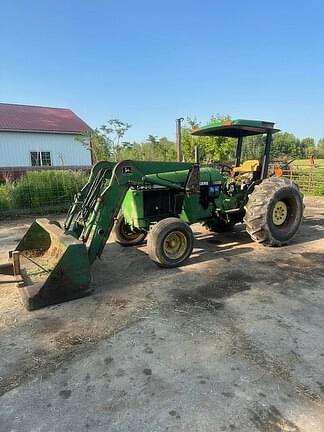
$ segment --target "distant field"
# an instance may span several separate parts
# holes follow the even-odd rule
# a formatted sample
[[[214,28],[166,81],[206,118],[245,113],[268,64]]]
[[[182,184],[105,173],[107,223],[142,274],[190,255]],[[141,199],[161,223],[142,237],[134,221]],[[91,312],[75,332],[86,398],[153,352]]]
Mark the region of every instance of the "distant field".
[[[292,164],[295,166],[305,167],[309,167],[309,159],[295,159]],[[316,159],[315,157],[315,166],[318,167],[323,168],[324,166],[324,159]]]
[[[298,184],[302,191],[308,195],[320,196],[324,196],[324,159],[315,159],[315,168],[311,170],[309,163],[309,159],[297,159],[290,165],[290,169],[284,171],[284,175]]]

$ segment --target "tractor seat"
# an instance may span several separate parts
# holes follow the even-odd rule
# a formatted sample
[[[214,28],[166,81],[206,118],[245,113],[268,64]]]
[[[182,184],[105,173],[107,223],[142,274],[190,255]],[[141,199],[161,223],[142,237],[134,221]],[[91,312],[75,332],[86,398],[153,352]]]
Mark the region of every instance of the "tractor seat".
[[[257,172],[260,167],[260,162],[257,160],[246,160],[239,166],[232,169],[233,174],[241,174],[253,172]]]

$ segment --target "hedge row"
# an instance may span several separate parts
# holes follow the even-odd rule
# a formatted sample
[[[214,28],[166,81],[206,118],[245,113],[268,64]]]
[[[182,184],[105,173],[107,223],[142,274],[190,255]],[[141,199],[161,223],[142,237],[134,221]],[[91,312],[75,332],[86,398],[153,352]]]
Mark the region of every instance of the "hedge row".
[[[46,171],[40,171],[36,172],[30,171],[14,183],[8,183],[4,185],[0,185],[0,212],[8,211],[18,209],[34,209],[36,208],[62,206],[62,209],[67,207],[72,201],[75,193],[78,192],[87,180],[87,176],[84,172],[80,172],[56,170],[50,170]]]

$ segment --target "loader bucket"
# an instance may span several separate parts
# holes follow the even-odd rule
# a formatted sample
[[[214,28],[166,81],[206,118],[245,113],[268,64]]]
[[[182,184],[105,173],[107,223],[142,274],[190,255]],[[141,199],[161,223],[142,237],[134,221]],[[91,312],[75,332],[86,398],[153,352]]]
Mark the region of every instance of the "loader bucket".
[[[19,281],[19,272],[23,281],[18,283],[18,288],[24,304],[28,310],[38,309],[42,307],[82,297],[88,294],[92,291],[90,287],[90,267],[87,252],[86,245],[71,235],[64,232],[57,222],[52,222],[47,219],[36,219],[30,227],[16,248],[11,254],[13,261],[14,272]]]

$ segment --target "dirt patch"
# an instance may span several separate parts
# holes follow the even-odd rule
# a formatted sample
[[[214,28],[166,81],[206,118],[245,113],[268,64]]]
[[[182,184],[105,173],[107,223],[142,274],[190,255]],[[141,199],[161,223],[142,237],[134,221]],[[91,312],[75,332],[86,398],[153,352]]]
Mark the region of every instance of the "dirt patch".
[[[58,317],[55,318],[51,317],[38,317],[35,319],[35,323],[33,326],[39,333],[46,334],[50,334],[55,333],[62,329],[63,328],[65,324],[64,320]]]
[[[195,291],[187,291],[180,289],[176,289],[171,291],[173,296],[174,296],[176,308],[186,306],[191,308],[195,308],[204,309],[210,312],[213,312],[219,308],[223,307],[223,303],[214,301],[214,300],[207,298],[200,294]]]
[[[259,432],[285,432],[287,431],[292,432],[301,432],[297,425],[290,421],[286,419],[276,407],[272,405],[266,406],[258,404],[253,410],[250,410],[251,415],[250,419]]]
[[[314,217],[312,218],[308,218],[303,221],[303,224],[310,225],[318,225],[323,226],[324,224],[323,219]]]
[[[234,271],[218,273],[216,282],[197,288],[197,293],[203,297],[207,298],[211,298],[218,299],[229,297],[243,291],[250,290],[250,283],[255,281],[255,278],[239,270]]]
[[[223,306],[223,303],[219,300],[227,298],[239,293],[250,289],[250,283],[254,281],[254,277],[250,276],[239,270],[228,272],[222,272],[217,275],[217,279],[215,282],[211,282],[207,284],[201,285],[194,289],[186,290],[188,289],[173,289],[171,292],[175,300],[177,307],[185,305],[194,308],[198,308],[208,310],[209,312],[213,312]]]
[[[321,269],[323,268],[324,258],[324,257],[323,253],[313,252],[304,252],[300,254],[302,255],[301,256],[310,262],[315,266]]]
[[[287,256],[271,260],[266,259],[255,262],[255,266],[253,270],[255,279],[257,281],[262,281],[265,283],[270,284],[275,288],[277,284],[282,293],[292,289],[297,291],[296,284],[293,282],[302,280],[306,282],[324,275],[323,254],[316,252],[303,252],[301,253],[291,253]],[[307,283],[302,286],[306,289],[312,290],[314,285]],[[271,269],[271,273],[269,273],[269,269]]]
[[[148,303],[144,303],[139,307],[131,306],[130,312],[121,310],[125,308],[127,301],[122,299],[114,298],[105,300],[104,307],[109,303],[108,309],[106,313],[110,318],[110,323],[100,329],[97,325],[93,328],[88,326],[80,328],[76,325],[68,326],[67,322],[61,319],[45,317],[38,318],[34,317],[37,324],[31,326],[33,333],[46,336],[45,340],[39,339],[39,342],[44,344],[25,354],[20,360],[16,360],[9,374],[0,378],[0,397],[7,392],[23,383],[27,382],[40,375],[44,380],[63,365],[66,366],[74,360],[88,352],[92,351],[100,341],[107,339],[139,321],[146,315],[150,313],[154,307],[151,301]],[[24,327],[30,327],[30,324],[25,323]]]
[[[235,270],[233,271],[218,273],[216,282],[211,282],[205,285],[201,285],[193,290],[175,289],[171,291],[176,300],[177,304],[185,304],[193,306],[199,306],[209,310],[217,309],[222,306],[222,302],[214,302],[215,299],[219,300],[225,298],[230,297],[236,294],[250,289],[250,283],[256,279],[240,270]]]
[[[295,391],[307,399],[324,408],[324,398],[318,393],[308,387],[295,378],[291,372],[292,367],[302,360],[293,351],[289,357],[289,364],[277,357],[265,351],[261,348],[235,324],[235,320],[229,316],[227,319],[227,329],[233,336],[233,344],[232,355],[238,355],[241,357],[248,359],[263,369],[268,373],[293,385],[295,389]]]
[[[113,306],[117,307],[121,309],[125,308],[129,302],[129,300],[124,298],[117,297],[113,297],[103,300],[102,298],[94,296],[99,306],[106,305]]]

